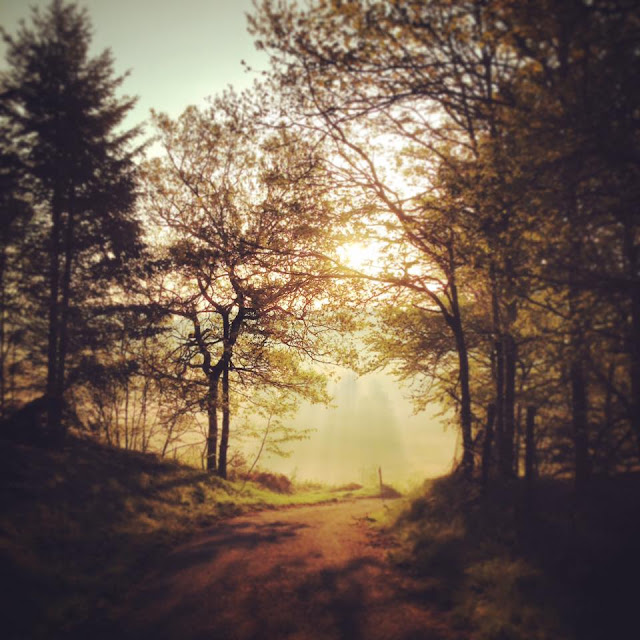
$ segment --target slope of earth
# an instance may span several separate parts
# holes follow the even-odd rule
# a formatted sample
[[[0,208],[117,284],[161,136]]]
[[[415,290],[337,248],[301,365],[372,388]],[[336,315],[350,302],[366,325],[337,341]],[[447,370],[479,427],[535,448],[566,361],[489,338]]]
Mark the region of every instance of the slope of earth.
[[[335,639],[443,640],[457,637],[443,613],[424,607],[419,584],[393,570],[385,558],[389,541],[369,526],[371,515],[384,507],[378,498],[255,513],[221,523],[174,551],[140,583],[111,627],[103,631],[104,637],[153,638],[157,640],[252,639],[328,640]]]
[[[367,494],[365,490],[330,491],[326,488],[277,494],[253,482],[228,482],[196,469],[161,459],[154,455],[121,450],[85,438],[69,437],[62,449],[50,450],[0,439],[0,591],[3,595],[0,636],[9,640],[33,640],[76,637],[76,629],[96,624],[96,618],[108,618],[112,609],[147,570],[179,544],[218,522],[247,511],[290,504],[342,499],[347,495]]]

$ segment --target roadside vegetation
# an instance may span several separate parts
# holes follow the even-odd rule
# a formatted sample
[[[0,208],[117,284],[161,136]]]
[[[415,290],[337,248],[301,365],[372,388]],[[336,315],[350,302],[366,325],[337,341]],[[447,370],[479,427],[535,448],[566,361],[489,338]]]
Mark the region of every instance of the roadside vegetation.
[[[3,636],[9,638],[37,638],[70,637],[85,624],[110,615],[112,609],[141,577],[148,567],[179,542],[224,518],[252,510],[322,502],[371,495],[375,492],[355,485],[332,488],[313,483],[298,489],[283,476],[257,472],[247,482],[243,476],[229,480],[149,454],[123,450],[72,436],[61,450],[50,450],[3,442],[0,451],[1,500],[0,515],[0,570],[4,609]]]
[[[523,486],[518,482],[493,487],[484,492],[470,485],[458,474],[427,481],[409,500],[396,504],[396,512],[388,515],[387,527],[394,534],[397,544],[391,555],[392,562],[423,582],[424,601],[450,612],[454,620],[476,640],[561,640],[567,638],[591,639],[625,637],[634,624],[635,580],[640,568],[637,541],[640,534],[640,474],[635,473],[609,478],[593,478],[586,497],[577,498],[570,482],[557,479],[541,480],[533,510],[523,509]]]

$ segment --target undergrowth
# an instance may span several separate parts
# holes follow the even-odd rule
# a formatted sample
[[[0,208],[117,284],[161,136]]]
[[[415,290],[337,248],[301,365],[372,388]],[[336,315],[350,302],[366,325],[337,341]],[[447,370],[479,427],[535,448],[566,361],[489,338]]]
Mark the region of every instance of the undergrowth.
[[[63,451],[52,451],[4,442],[0,442],[0,587],[4,595],[2,635],[8,639],[69,637],[88,620],[108,613],[154,561],[186,537],[225,518],[251,510],[330,501],[367,494],[363,491],[334,491],[318,485],[307,491],[299,491],[287,484],[287,492],[270,490],[284,487],[284,480],[277,483],[270,477],[229,482],[204,472],[150,455],[120,450],[82,439],[70,438]]]
[[[393,561],[423,582],[422,594],[427,603],[447,610],[460,629],[475,640],[591,640],[627,636],[633,628],[632,616],[636,577],[640,568],[637,540],[640,533],[638,476],[594,482],[583,499],[577,500],[569,484],[548,479],[539,483],[535,509],[523,510],[522,487],[515,481],[507,486],[495,487],[486,492],[454,475],[427,482],[421,490],[414,493],[401,512],[394,514],[392,528],[399,543],[392,555]]]

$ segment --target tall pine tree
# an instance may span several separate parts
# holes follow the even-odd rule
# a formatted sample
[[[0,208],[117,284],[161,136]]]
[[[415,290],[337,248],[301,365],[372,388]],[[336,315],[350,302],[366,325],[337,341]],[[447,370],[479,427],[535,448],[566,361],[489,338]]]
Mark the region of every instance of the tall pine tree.
[[[47,402],[47,421],[50,435],[59,441],[66,433],[62,417],[63,398],[67,381],[68,357],[72,349],[77,322],[90,299],[97,300],[109,282],[122,271],[127,258],[140,251],[139,226],[135,216],[135,167],[133,142],[138,129],[123,131],[120,126],[135,100],[115,96],[125,76],[114,76],[112,55],[108,49],[96,57],[88,57],[93,32],[86,11],[61,0],[54,0],[44,13],[34,10],[30,27],[22,22],[15,37],[2,32],[7,48],[6,58],[9,69],[2,78],[1,103],[2,115],[14,126],[22,154],[24,171],[28,175],[44,231],[40,246],[41,264],[46,264],[46,313],[48,320],[45,394]]]

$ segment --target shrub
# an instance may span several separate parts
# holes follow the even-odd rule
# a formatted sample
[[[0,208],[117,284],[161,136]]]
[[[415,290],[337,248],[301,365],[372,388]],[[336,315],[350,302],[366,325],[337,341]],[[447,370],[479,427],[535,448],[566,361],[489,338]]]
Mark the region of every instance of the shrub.
[[[284,493],[288,494],[292,492],[292,483],[288,477],[282,474],[258,471],[253,471],[248,477],[249,480],[272,491],[279,493]]]

